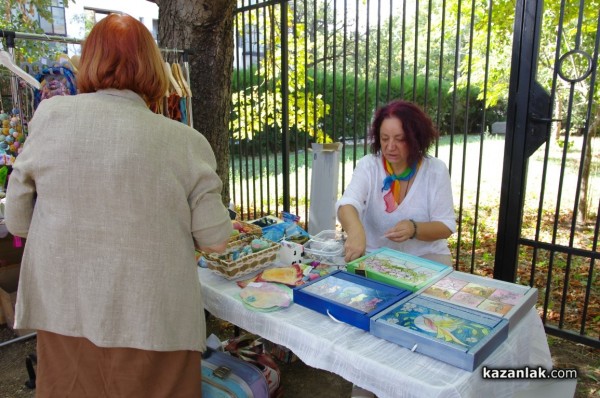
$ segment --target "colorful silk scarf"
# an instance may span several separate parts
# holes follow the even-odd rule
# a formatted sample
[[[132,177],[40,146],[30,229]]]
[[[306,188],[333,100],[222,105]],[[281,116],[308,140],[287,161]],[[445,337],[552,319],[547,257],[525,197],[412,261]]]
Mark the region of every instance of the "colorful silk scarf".
[[[382,155],[383,165],[387,175],[383,182],[382,192],[386,190],[390,191],[384,195],[384,201],[386,205],[386,212],[391,213],[398,207],[400,200],[400,181],[408,181],[415,175],[418,163],[416,161],[413,166],[407,168],[400,174],[394,174],[392,166]]]

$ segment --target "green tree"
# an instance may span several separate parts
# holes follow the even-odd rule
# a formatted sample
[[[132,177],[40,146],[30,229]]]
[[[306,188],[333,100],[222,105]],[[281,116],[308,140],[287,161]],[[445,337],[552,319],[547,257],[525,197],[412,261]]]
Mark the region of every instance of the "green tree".
[[[285,123],[296,131],[312,136],[317,142],[326,142],[331,140],[320,127],[319,120],[329,112],[329,107],[323,101],[321,95],[315,93],[313,85],[315,81],[307,74],[306,65],[314,62],[314,56],[311,50],[313,45],[306,36],[305,24],[293,20],[293,13],[287,13],[284,26],[280,26],[281,16],[281,7],[268,6],[254,12],[249,21],[245,21],[242,14],[238,14],[236,24],[241,35],[252,26],[260,26],[260,21],[265,21],[263,31],[254,35],[257,44],[264,52],[264,56],[254,74],[254,84],[233,93],[232,100],[234,115],[230,123],[230,129],[235,140],[252,140],[256,134],[269,130],[281,131]],[[283,51],[282,43],[283,29],[292,34],[287,43],[287,53]],[[284,104],[283,92],[284,86],[289,93],[288,104]],[[285,122],[283,113],[284,105],[287,105],[289,119]],[[284,57],[288,67],[284,75]]]
[[[0,8],[3,16],[0,20],[0,29],[18,32],[43,34],[44,32],[38,21],[38,16],[44,18],[45,20],[52,21],[52,15],[50,11],[51,0],[0,0]],[[15,61],[18,65],[22,62],[31,62],[40,59],[41,56],[50,57],[54,56],[56,52],[51,44],[47,42],[35,40],[15,40],[14,53]],[[64,0],[65,7],[68,6],[69,0]]]

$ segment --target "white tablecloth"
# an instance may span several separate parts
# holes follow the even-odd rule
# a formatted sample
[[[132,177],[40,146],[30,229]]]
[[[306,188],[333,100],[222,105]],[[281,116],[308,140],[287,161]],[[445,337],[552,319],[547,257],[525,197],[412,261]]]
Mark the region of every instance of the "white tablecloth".
[[[351,382],[375,393],[379,398],[394,397],[512,397],[515,392],[528,388],[528,380],[483,380],[481,372],[481,366],[500,368],[515,368],[527,366],[551,368],[552,362],[542,322],[535,309],[531,310],[510,333],[506,341],[487,358],[482,365],[474,371],[469,372],[386,341],[350,325],[338,323],[326,316],[296,304],[284,310],[267,313],[248,310],[237,297],[240,289],[234,282],[226,280],[207,269],[199,268],[199,277],[203,286],[203,296],[206,309],[215,316],[290,349],[307,365],[336,373]]]

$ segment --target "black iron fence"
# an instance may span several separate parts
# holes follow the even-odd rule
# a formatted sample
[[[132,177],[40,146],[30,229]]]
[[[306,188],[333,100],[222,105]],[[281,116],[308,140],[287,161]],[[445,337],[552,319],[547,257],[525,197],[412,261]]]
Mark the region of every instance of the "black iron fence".
[[[286,211],[299,215],[304,222],[309,223],[312,178],[320,171],[312,169],[312,143],[341,142],[339,179],[337,183],[340,195],[349,182],[357,160],[369,152],[367,132],[374,109],[393,98],[404,98],[418,103],[429,113],[442,135],[431,154],[445,161],[451,173],[458,229],[450,241],[456,270],[492,276],[497,255],[496,237],[499,229],[510,220],[511,214],[499,215],[504,166],[510,164],[505,155],[506,122],[510,117],[508,106],[515,14],[514,3],[505,1],[488,2],[449,0],[421,2],[410,0],[302,0],[257,2],[240,0],[236,17],[236,47],[230,132],[232,201],[245,220]],[[516,283],[538,287],[540,294],[539,306],[548,332],[600,347],[600,286],[596,267],[598,227],[597,218],[599,199],[597,158],[590,153],[597,129],[596,82],[597,48],[598,12],[584,8],[580,15],[563,3],[546,7],[564,17],[557,22],[565,27],[562,42],[556,39],[555,13],[543,16],[544,47],[540,59],[547,63],[540,76],[542,91],[554,93],[551,119],[561,120],[561,125],[547,123],[547,133],[515,172],[526,174],[526,191],[515,197],[523,213],[517,216],[518,237]],[[574,43],[588,52],[590,72],[581,80],[557,87],[555,59]],[[574,70],[585,67],[586,55],[569,63]],[[579,32],[570,37],[566,28]]]

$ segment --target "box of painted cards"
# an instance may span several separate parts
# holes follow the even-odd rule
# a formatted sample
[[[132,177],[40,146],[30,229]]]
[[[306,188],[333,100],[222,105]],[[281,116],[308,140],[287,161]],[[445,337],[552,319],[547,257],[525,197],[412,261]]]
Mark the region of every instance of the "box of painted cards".
[[[344,322],[362,329],[368,332],[371,317],[388,307],[411,294],[410,291],[371,280],[361,276],[338,270],[299,287],[293,289],[293,298],[295,303],[329,316],[334,320]]]
[[[431,297],[461,306],[475,309],[490,314],[506,318],[509,322],[509,330],[517,324],[535,304],[539,293],[536,288],[466,273],[454,271],[422,290],[419,294]]]
[[[370,333],[376,336],[395,343],[417,352],[466,370],[472,371],[480,365],[506,338],[508,334],[508,321],[503,318],[474,310],[461,307],[429,297],[418,295],[412,295],[374,316],[371,320]]]
[[[349,272],[364,274],[368,278],[403,288],[414,292],[430,284],[444,275],[452,272],[452,268],[443,264],[387,248],[381,248],[366,255],[347,264],[346,267]]]

